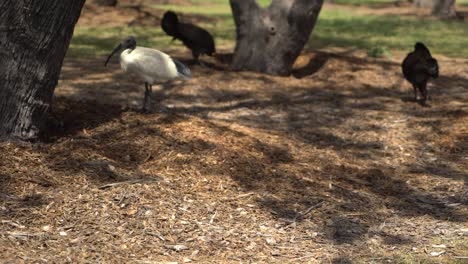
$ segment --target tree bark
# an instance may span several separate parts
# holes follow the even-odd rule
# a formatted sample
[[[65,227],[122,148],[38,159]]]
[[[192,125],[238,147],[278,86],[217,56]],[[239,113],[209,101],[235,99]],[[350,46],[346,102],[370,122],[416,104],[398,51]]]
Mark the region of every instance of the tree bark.
[[[456,17],[455,4],[455,0],[438,0],[432,11],[433,14],[442,17]]]
[[[95,0],[92,2],[100,6],[112,6],[112,7],[116,6],[118,1],[116,0]]]
[[[429,8],[432,10],[432,14],[437,16],[444,17],[454,17],[456,16],[455,5],[456,0],[414,0],[414,4],[418,7],[425,8]]]
[[[63,60],[83,5],[85,0],[2,0],[0,4],[0,61],[0,138],[18,138],[24,140],[32,140],[37,139],[45,121],[54,90],[57,84]]]
[[[310,34],[315,25],[324,0],[273,0],[270,6],[263,8],[259,6],[255,0],[230,0],[231,7],[236,27],[237,39],[233,59],[231,66],[232,70],[248,70],[266,73],[273,75],[289,75],[292,69],[292,65],[309,39]]]

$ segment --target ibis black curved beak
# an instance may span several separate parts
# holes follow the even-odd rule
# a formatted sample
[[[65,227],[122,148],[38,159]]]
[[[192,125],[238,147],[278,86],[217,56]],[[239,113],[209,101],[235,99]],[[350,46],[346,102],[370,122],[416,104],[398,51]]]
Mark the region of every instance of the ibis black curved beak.
[[[117,52],[122,49],[122,44],[119,44],[112,52],[108,57],[104,65],[104,66],[108,66],[107,65],[111,57]]]

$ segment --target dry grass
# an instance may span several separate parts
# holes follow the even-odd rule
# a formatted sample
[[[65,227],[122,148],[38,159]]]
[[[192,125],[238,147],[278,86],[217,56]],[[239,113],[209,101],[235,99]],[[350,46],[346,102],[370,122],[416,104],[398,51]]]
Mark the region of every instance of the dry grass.
[[[226,65],[216,64],[219,69],[192,67],[194,78],[188,82],[169,85],[155,95],[157,113],[144,115],[134,112],[143,95],[142,86],[120,72],[116,64],[107,69],[102,67],[102,60],[66,61],[54,104],[55,117],[63,123],[52,127],[51,143],[39,144],[2,143],[0,155],[1,176],[0,189],[0,256],[6,262],[124,262],[153,263],[160,261],[228,262],[239,261],[282,262],[395,262],[410,259],[444,262],[454,262],[456,256],[467,256],[466,224],[467,116],[467,60],[440,58],[441,78],[430,86],[433,107],[425,108],[402,99],[412,95],[409,86],[402,82],[398,62],[401,57],[390,60],[366,58],[364,52],[330,50],[305,54],[298,61],[297,78],[272,77],[254,73],[237,73],[221,70]],[[431,257],[431,252],[445,251],[440,257]],[[177,54],[183,59],[191,57],[185,52]],[[124,184],[101,188],[105,184],[120,183]],[[432,247],[443,243],[447,248]]]

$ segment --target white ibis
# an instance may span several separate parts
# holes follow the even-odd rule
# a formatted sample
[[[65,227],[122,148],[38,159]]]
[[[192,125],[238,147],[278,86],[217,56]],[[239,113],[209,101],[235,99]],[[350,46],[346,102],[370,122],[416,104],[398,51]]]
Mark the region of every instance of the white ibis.
[[[106,60],[105,65],[106,66],[112,56],[118,51],[123,50],[120,55],[120,63],[121,67],[124,71],[133,73],[140,77],[145,83],[145,93],[142,112],[150,112],[151,102],[152,85],[154,84],[178,79],[183,80],[187,80],[191,78],[191,70],[179,61],[172,58],[168,55],[158,50],[142,47],[137,47],[136,39],[132,36],[129,36],[113,50]]]

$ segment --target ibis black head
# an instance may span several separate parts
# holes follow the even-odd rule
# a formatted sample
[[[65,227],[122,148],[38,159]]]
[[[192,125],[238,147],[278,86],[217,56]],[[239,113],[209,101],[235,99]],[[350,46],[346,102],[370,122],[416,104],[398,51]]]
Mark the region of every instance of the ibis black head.
[[[171,11],[166,11],[168,12],[165,12],[161,21],[161,26],[162,28],[166,33],[167,34],[171,36],[175,36],[177,33],[177,26],[179,22],[178,18],[175,12]]]
[[[135,49],[137,44],[135,38],[133,36],[129,36],[120,44],[122,45],[122,49],[131,49],[131,50]]]
[[[422,53],[429,57],[431,57],[431,54],[429,50],[426,45],[421,42],[417,42],[415,45],[415,51],[418,52]]]
[[[105,63],[105,66],[107,66],[107,64],[112,56],[117,52],[123,49],[123,50],[128,49],[132,50],[136,48],[136,41],[134,37],[132,36],[128,36],[128,37],[124,39],[122,43],[121,43],[115,48],[114,49],[108,57]]]
[[[176,13],[172,11],[168,11],[164,13],[163,18],[162,20],[165,21],[169,22],[173,24],[177,24],[179,22],[178,17]]]

